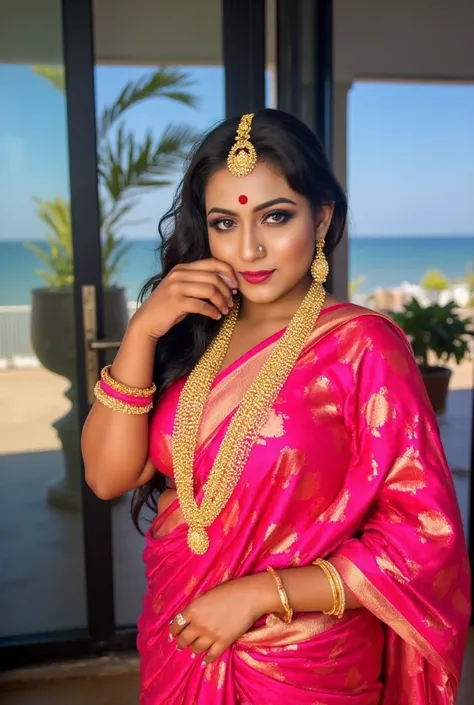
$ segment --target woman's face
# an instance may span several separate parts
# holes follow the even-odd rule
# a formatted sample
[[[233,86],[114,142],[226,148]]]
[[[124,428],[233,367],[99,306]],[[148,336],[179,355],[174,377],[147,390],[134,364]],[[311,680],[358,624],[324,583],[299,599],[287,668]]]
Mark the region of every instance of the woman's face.
[[[215,172],[209,180],[206,191],[206,211],[209,241],[212,256],[231,265],[236,273],[241,293],[247,300],[257,303],[271,303],[300,288],[306,288],[309,281],[309,271],[314,256],[316,239],[326,235],[332,215],[332,206],[323,206],[315,218],[307,199],[292,190],[284,177],[270,165],[260,161],[251,174],[245,177],[235,177],[225,167]]]

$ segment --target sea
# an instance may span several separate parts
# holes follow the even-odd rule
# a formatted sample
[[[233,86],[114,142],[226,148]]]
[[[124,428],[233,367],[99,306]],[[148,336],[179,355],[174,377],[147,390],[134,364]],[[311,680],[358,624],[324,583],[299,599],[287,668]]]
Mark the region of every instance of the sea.
[[[449,280],[462,279],[470,267],[474,271],[474,236],[403,236],[366,237],[360,236],[349,237],[349,281],[359,280],[357,295],[369,294],[379,287],[388,288],[396,287],[403,282],[418,284],[426,272],[433,269],[441,270]],[[37,257],[20,242],[0,241],[0,306],[23,305],[31,303],[31,290],[45,284],[35,271],[42,266]],[[115,283],[126,288],[128,301],[136,301],[139,290],[144,281],[159,270],[159,263],[156,254],[156,242],[149,239],[130,241],[131,246],[122,270],[118,275]]]

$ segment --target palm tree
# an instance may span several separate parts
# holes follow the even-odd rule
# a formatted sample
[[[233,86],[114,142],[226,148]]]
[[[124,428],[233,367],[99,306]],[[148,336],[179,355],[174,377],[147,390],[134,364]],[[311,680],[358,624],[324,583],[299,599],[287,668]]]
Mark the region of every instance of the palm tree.
[[[102,243],[102,265],[104,285],[111,285],[129,248],[120,232],[126,218],[134,204],[134,198],[138,192],[171,185],[171,177],[197,138],[194,130],[188,125],[168,125],[157,138],[150,129],[140,141],[125,125],[123,118],[128,111],[142,102],[154,99],[169,99],[190,107],[196,107],[196,97],[189,91],[193,85],[186,73],[179,70],[163,67],[127,83],[112,105],[105,107],[97,121],[98,165],[98,179]],[[38,272],[49,286],[61,287],[71,285],[73,278],[72,235],[68,202],[59,196],[49,200],[36,199],[37,213],[48,229],[46,248],[27,245],[52,272],[42,270]],[[65,94],[64,68],[55,66],[32,66],[33,72],[49,82],[57,90]]]

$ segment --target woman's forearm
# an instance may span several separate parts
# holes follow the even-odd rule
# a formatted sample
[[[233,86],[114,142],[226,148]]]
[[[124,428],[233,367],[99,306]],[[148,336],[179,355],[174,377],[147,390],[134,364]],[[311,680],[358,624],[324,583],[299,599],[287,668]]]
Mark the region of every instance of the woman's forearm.
[[[322,569],[316,566],[284,569],[278,571],[289,600],[290,605],[295,612],[317,612],[330,611],[333,607],[333,593],[329,582]],[[258,603],[258,611],[261,615],[274,612],[282,614],[283,610],[279,594],[272,575],[266,572],[246,577],[241,580],[252,580],[255,591],[255,598]],[[346,609],[356,609],[362,606],[358,600],[345,585]]]
[[[116,356],[111,369],[111,376],[124,384],[131,387],[146,388],[151,386],[157,341],[150,339],[148,335],[136,324],[132,318],[120,348]]]
[[[105,499],[112,498],[127,492],[150,478],[155,471],[150,465],[146,466],[148,455],[148,414],[138,415],[126,415],[110,409],[96,401],[87,419],[82,436],[82,449],[85,465],[86,481],[97,495]],[[134,326],[132,322],[125,336],[121,347],[112,366],[111,373],[114,378],[127,386],[145,388],[151,386],[156,344]]]

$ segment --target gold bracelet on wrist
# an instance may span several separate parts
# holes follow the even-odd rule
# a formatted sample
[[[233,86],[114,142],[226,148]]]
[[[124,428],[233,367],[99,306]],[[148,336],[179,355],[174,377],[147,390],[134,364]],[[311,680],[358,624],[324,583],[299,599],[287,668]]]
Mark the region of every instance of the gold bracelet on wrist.
[[[94,394],[96,399],[103,405],[112,410],[128,415],[140,415],[149,413],[153,407],[153,401],[143,406],[142,405],[138,406],[110,396],[103,391],[100,385],[100,381],[98,381],[94,388]]]
[[[131,396],[144,398],[155,395],[156,390],[156,385],[153,383],[149,388],[138,388],[129,386],[115,380],[110,374],[111,365],[108,365],[101,370],[101,377],[105,383],[117,392]]]
[[[328,567],[327,562],[322,559],[317,559],[313,564],[321,569],[324,573],[330,585],[332,593],[333,599],[333,608],[330,610],[323,610],[323,614],[332,616],[336,614],[337,609],[339,600],[338,592],[336,584],[332,574]]]
[[[332,571],[333,577],[337,584],[339,601],[338,606],[336,613],[336,615],[340,620],[343,616],[345,611],[346,598],[344,585],[341,577],[339,572],[331,562],[328,562],[328,568]]]
[[[293,615],[293,610],[289,603],[288,596],[284,587],[281,579],[277,572],[270,566],[268,566],[267,570],[272,576],[275,582],[279,595],[282,606],[284,610],[284,616],[278,615],[283,622],[287,624],[291,623]]]
[[[345,609],[345,591],[343,583],[339,573],[333,565],[332,563],[320,558],[313,562],[313,565],[320,567],[323,571],[330,585],[333,596],[333,608],[328,611],[323,611],[324,614],[337,617],[340,619],[343,617]]]

